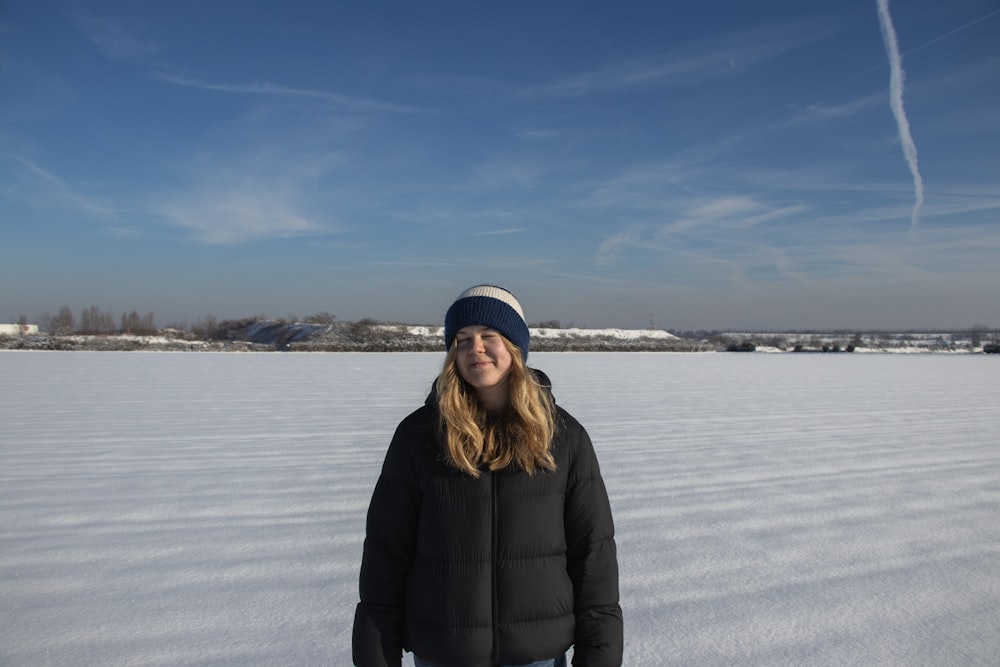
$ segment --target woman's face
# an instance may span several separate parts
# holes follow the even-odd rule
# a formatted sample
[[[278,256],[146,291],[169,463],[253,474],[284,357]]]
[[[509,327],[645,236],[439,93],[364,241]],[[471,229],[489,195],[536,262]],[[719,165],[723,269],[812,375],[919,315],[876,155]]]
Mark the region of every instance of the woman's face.
[[[502,335],[495,330],[482,326],[467,326],[459,330],[456,335],[457,354],[455,360],[460,376],[482,396],[484,390],[488,390],[502,386],[512,367],[512,358]]]

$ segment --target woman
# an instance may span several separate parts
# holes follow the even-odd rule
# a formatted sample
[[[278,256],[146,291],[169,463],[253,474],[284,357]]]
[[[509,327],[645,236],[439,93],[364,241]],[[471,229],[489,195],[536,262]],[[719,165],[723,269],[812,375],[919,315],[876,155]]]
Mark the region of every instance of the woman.
[[[401,421],[391,442],[369,508],[353,637],[353,659],[358,667],[400,666],[402,651],[413,651],[416,667],[564,666],[566,650],[574,646],[574,666],[611,667],[622,664],[623,640],[616,551],[610,505],[592,444],[584,428],[553,401],[547,376],[525,366],[530,344],[529,330],[517,299],[504,288],[481,284],[464,291],[446,312],[445,325],[446,362],[425,405]]]

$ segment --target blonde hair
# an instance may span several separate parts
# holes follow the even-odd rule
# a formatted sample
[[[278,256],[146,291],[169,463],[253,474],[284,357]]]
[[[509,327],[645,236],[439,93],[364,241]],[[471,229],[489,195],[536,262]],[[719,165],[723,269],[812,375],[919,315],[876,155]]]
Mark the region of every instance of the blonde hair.
[[[554,472],[557,466],[550,450],[556,429],[555,406],[550,393],[540,385],[533,372],[525,366],[519,348],[504,337],[503,341],[511,355],[512,364],[509,376],[509,403],[506,413],[494,420],[489,419],[474,390],[459,374],[456,362],[457,345],[453,344],[448,353],[442,371],[435,384],[439,405],[439,422],[447,463],[478,479],[482,465],[493,471],[513,465],[532,476],[538,469]]]

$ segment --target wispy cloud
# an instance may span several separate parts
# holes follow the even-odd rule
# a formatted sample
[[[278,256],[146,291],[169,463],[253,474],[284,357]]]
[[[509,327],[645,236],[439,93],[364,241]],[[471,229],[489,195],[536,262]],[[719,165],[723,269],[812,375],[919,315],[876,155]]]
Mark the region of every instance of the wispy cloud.
[[[897,124],[904,156],[913,177],[915,200],[911,215],[911,233],[919,226],[921,209],[924,202],[924,191],[923,180],[918,167],[917,149],[910,131],[910,127],[903,103],[904,81],[905,75],[902,66],[902,60],[895,31],[889,11],[889,0],[876,0],[881,30],[890,66],[890,105]]]
[[[624,253],[629,250],[650,245],[648,241],[648,227],[636,225],[623,230],[605,239],[599,246],[595,255],[595,263],[599,266],[606,266],[617,263],[621,260]]]
[[[874,93],[850,101],[837,104],[813,103],[800,108],[788,118],[777,122],[764,129],[779,129],[799,125],[851,118],[883,101],[884,97],[883,93]]]
[[[337,156],[319,152],[313,153],[286,145],[265,145],[251,143],[242,149],[230,152],[210,152],[188,159],[176,185],[147,196],[147,209],[171,225],[191,232],[195,240],[207,245],[232,245],[272,239],[326,235],[342,231],[333,221],[336,216],[330,211],[342,209],[343,201],[325,185],[331,169],[340,165]]]
[[[594,255],[595,266],[605,269],[614,266],[621,267],[656,266],[661,277],[669,275],[669,280],[690,285],[720,284],[724,282],[734,285],[771,284],[777,281],[803,281],[807,273],[788,250],[786,237],[810,212],[810,207],[799,202],[770,201],[758,195],[734,194],[712,196],[704,195],[679,196],[654,219],[628,224],[601,241]]]
[[[529,140],[544,140],[553,138],[564,134],[564,131],[550,128],[532,128],[514,131],[513,136],[520,139]]]
[[[744,216],[760,211],[762,205],[753,198],[748,196],[727,196],[692,206],[689,211],[690,216],[697,219],[718,220]]]
[[[621,61],[580,74],[526,88],[519,93],[520,97],[575,96],[616,92],[628,89],[677,87],[731,75],[781,56],[822,38],[825,32],[800,23],[761,27],[724,35],[660,55]]]
[[[753,196],[745,195],[729,195],[702,201],[692,201],[683,206],[676,220],[660,227],[657,233],[657,239],[662,241],[673,235],[701,228],[708,228],[713,232],[724,230],[746,230],[752,227],[781,220],[806,212],[809,208],[802,204],[773,205]]]
[[[517,234],[529,231],[529,229],[524,227],[517,227],[515,228],[509,228],[494,230],[484,230],[476,233],[477,236],[496,236]]]
[[[28,182],[22,181],[23,188],[15,195],[32,201],[34,206],[47,208],[53,205],[71,210],[87,217],[109,222],[117,220],[116,210],[102,198],[85,193],[31,160],[14,155],[7,156],[21,165],[30,178]]]
[[[686,159],[662,160],[636,163],[628,167],[620,174],[594,184],[581,202],[588,208],[604,208],[624,210],[664,211],[673,210],[675,197],[685,187],[702,178],[701,165],[697,157]]]
[[[72,13],[71,16],[99,51],[106,57],[113,60],[139,60],[155,55],[159,50],[159,46],[154,39],[140,36],[141,31],[138,25],[123,18],[102,16],[80,13]]]
[[[337,106],[359,111],[373,111],[403,113],[413,113],[427,111],[417,107],[375,100],[316,89],[291,87],[267,82],[235,83],[225,83],[209,82],[186,76],[161,71],[154,74],[157,79],[174,85],[213,92],[278,97],[301,98],[310,99]]]
[[[199,242],[211,245],[232,245],[268,239],[298,237],[332,231],[327,226],[300,213],[291,197],[286,194],[252,189],[248,190],[214,191],[195,198],[190,198],[159,206],[159,213],[174,225],[191,231]]]
[[[478,271],[499,270],[508,275],[514,268],[524,268],[541,267],[553,264],[554,260],[548,257],[521,257],[514,259],[509,257],[499,258],[484,256],[476,256],[458,259],[452,258],[437,260],[433,259],[417,261],[381,260],[373,262],[373,265],[391,267],[420,267],[431,268],[448,267],[471,268]]]
[[[912,243],[900,244],[898,234],[888,226],[846,225],[827,220],[821,224],[797,225],[794,217],[774,234],[746,234],[724,227],[705,227],[691,232],[686,242],[660,235],[654,225],[634,224],[608,237],[601,245],[595,257],[595,265],[602,276],[628,267],[631,276],[653,276],[662,284],[699,289],[729,285],[738,290],[784,285],[817,288],[822,294],[831,290],[891,285],[932,284],[962,276],[974,275],[988,277],[992,273],[1000,237],[993,227],[984,228],[974,238],[951,229],[930,228]]]

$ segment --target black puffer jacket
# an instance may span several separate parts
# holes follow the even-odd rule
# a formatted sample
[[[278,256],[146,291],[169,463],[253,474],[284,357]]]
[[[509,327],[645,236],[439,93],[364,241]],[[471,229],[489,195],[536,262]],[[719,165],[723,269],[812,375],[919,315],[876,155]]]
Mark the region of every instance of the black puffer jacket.
[[[369,509],[353,638],[353,659],[359,667],[399,666],[404,648],[441,667],[485,667],[523,664],[556,657],[574,645],[574,666],[615,667],[621,664],[623,649],[622,613],[619,604],[617,559],[610,505],[592,444],[582,425],[558,407],[558,430],[552,449],[558,468],[555,474],[484,470],[478,480],[445,464],[438,434],[436,399],[432,395],[425,405],[401,421],[391,442]]]

